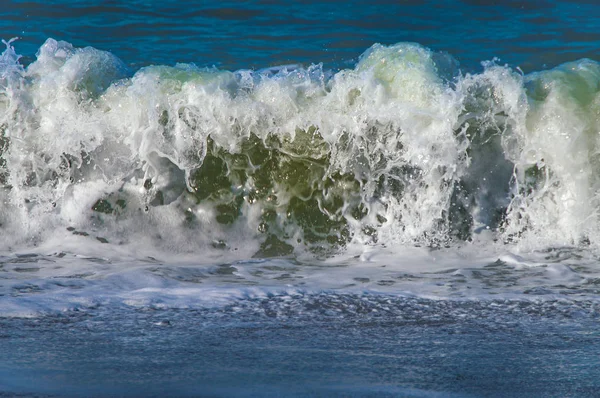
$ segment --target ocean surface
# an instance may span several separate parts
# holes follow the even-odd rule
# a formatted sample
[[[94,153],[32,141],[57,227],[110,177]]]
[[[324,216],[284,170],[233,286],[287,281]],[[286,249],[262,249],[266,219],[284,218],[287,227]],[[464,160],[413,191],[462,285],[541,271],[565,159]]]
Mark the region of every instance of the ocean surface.
[[[190,1],[50,1],[7,1],[0,8],[3,44],[0,59],[0,397],[215,396],[598,397],[600,388],[600,6],[590,1],[303,1],[194,2]]]

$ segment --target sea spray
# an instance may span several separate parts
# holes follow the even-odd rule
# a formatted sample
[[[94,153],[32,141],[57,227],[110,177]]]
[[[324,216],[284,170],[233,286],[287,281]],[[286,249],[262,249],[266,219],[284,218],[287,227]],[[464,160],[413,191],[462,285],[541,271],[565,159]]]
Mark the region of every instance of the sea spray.
[[[452,57],[409,43],[370,47],[353,68],[330,73],[319,64],[232,72],[186,64],[145,67],[134,73],[112,54],[92,48],[75,48],[69,43],[48,39],[30,65],[24,68],[10,42],[2,55],[0,95],[0,179],[3,205],[0,214],[4,248],[38,244],[57,234],[84,236],[101,244],[152,245],[179,252],[205,250],[268,257],[307,251],[323,257],[338,252],[348,245],[419,245],[435,247],[459,244],[487,235],[498,242],[533,247],[564,245],[599,245],[597,157],[599,64],[586,59],[525,76],[507,67],[487,61],[481,73],[462,75]]]

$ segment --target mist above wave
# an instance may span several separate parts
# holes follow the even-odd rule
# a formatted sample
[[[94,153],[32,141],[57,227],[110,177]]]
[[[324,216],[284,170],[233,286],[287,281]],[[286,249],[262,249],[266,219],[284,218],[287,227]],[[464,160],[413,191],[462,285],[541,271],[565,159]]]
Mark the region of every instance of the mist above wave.
[[[210,250],[262,257],[306,251],[326,256],[351,244],[451,245],[487,236],[499,242],[535,247],[557,245],[598,245],[598,139],[600,67],[595,61],[582,60],[525,76],[507,67],[487,61],[481,73],[462,75],[451,57],[411,43],[370,47],[354,68],[331,73],[318,64],[231,72],[185,65],[147,67],[133,73],[112,54],[92,48],[75,48],[67,42],[48,39],[38,51],[37,60],[24,69],[10,42],[0,60],[0,167],[2,248],[38,244],[52,237],[74,234],[101,243],[150,245],[176,251]]]

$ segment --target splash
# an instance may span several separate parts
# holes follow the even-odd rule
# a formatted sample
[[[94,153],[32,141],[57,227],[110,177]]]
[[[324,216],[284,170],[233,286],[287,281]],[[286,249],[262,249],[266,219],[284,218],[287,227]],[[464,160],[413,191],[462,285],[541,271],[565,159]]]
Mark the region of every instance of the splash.
[[[487,237],[500,243],[530,247],[598,245],[598,138],[600,65],[585,59],[526,76],[492,62],[483,63],[482,73],[462,75],[451,57],[411,43],[370,47],[353,68],[336,72],[324,71],[321,64],[229,72],[186,64],[145,67],[133,73],[112,54],[92,48],[75,48],[67,42],[48,39],[37,53],[37,60],[24,68],[10,41],[0,59],[0,167],[2,248],[36,245],[55,237],[75,234],[100,244],[152,246],[175,252],[237,252],[247,256],[267,257],[306,252],[325,257],[350,245],[419,245],[436,247],[462,244]]]

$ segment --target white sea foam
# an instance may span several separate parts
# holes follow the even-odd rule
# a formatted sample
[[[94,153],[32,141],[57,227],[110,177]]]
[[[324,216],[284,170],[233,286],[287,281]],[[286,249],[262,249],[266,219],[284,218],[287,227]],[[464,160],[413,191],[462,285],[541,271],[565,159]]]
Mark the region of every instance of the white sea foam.
[[[282,258],[241,260],[228,262],[196,255],[171,257],[164,253],[153,257],[125,250],[108,252],[89,246],[78,247],[77,243],[87,243],[83,237],[74,237],[62,246],[95,253],[85,256],[68,252],[50,252],[56,245],[43,246],[29,252],[7,255],[0,258],[0,300],[0,317],[31,317],[63,311],[91,311],[99,307],[172,309],[215,308],[232,307],[242,301],[275,298],[283,300],[325,293],[360,295],[380,295],[423,298],[439,300],[520,300],[524,301],[597,300],[597,287],[600,274],[597,265],[598,260],[588,252],[566,248],[523,255],[499,252],[489,248],[438,249],[433,251],[424,248],[386,249],[379,247],[352,252],[323,261],[306,261]]]
[[[558,286],[590,293],[591,277],[571,268],[573,260],[593,275],[594,257],[600,243],[598,216],[598,153],[600,65],[587,59],[525,76],[493,62],[484,63],[482,73],[462,75],[449,55],[438,54],[416,44],[374,45],[362,55],[355,68],[334,73],[323,70],[321,65],[280,67],[261,71],[201,69],[191,65],[151,66],[132,73],[111,53],[49,39],[38,51],[37,60],[24,68],[10,42],[0,59],[0,222],[3,280],[4,314],[24,314],[36,307],[69,308],[113,300],[122,304],[184,306],[191,300],[208,301],[276,291],[335,289],[463,298],[489,294],[564,294]],[[284,254],[286,260],[248,260]],[[504,272],[516,277],[513,286],[501,279]],[[554,253],[568,253],[551,263]],[[52,282],[71,280],[69,287]],[[36,254],[30,260],[16,253]]]

